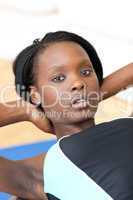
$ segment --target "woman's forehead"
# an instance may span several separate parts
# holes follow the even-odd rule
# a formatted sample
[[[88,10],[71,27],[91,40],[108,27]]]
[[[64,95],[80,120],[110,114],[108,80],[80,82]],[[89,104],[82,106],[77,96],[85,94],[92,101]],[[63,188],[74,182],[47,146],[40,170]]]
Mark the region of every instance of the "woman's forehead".
[[[77,64],[81,62],[86,62],[91,63],[90,59],[86,51],[78,44],[74,42],[62,41],[64,42],[58,42],[51,44],[40,54],[38,62],[39,66],[44,66],[49,69],[52,67],[52,68],[56,66],[66,66],[70,64]]]

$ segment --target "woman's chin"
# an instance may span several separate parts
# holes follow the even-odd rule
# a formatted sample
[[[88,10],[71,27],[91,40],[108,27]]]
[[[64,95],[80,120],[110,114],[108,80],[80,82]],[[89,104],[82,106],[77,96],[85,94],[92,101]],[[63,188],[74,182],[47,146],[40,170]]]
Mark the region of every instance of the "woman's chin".
[[[65,123],[71,123],[69,124],[79,122],[89,119],[88,120],[91,118],[94,118],[96,111],[95,109],[94,111],[92,110],[86,109],[88,110],[73,111],[75,112],[69,111],[71,112],[67,112],[67,117],[62,121],[65,121]]]
[[[80,122],[88,119],[89,120],[90,118],[94,118],[95,114],[97,110],[96,108],[87,108],[85,109],[78,109],[74,110],[76,109],[66,110],[64,109],[63,111],[59,112],[57,112],[53,111],[48,114],[50,115],[47,115],[48,119],[49,119],[54,123],[70,124]]]

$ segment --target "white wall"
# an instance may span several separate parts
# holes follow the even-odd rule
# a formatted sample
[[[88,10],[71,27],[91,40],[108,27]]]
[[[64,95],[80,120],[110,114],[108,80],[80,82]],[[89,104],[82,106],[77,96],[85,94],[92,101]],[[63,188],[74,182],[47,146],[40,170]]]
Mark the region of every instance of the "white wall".
[[[27,0],[20,1],[16,0],[0,0],[0,25],[1,23],[0,32],[0,57],[8,58],[13,59],[21,49],[30,44],[35,38],[42,37],[46,32],[58,30],[66,30],[73,31],[80,34],[88,39],[96,48],[101,58],[104,68],[104,76],[105,76],[117,69],[128,63],[133,62],[133,28],[132,24],[133,18],[133,14],[132,10],[133,6],[132,0],[113,0],[109,1],[105,0],[59,0]]]

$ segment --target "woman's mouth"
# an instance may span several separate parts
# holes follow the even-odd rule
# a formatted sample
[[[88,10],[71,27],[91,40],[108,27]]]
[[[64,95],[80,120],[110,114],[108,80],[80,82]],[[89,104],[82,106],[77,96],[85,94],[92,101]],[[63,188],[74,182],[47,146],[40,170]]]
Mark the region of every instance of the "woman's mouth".
[[[78,109],[82,109],[88,107],[88,103],[87,100],[83,99],[80,99],[76,100],[76,101],[72,103],[72,107]]]

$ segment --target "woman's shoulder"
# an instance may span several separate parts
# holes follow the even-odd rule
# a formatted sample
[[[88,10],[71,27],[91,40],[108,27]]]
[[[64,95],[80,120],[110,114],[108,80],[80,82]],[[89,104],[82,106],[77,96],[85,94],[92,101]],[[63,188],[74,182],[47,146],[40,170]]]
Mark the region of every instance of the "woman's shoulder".
[[[103,130],[103,134],[101,134],[101,138],[102,136],[103,135],[107,135],[105,136],[111,135],[113,137],[114,135],[114,137],[122,134],[127,135],[131,134],[132,136],[133,132],[133,118],[131,117],[123,117],[121,118],[113,119],[113,120],[103,123],[102,129],[100,130]]]
[[[109,123],[120,126],[125,127],[132,127],[133,129],[133,117],[124,117],[120,118],[114,119],[113,120],[109,122]]]

